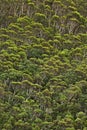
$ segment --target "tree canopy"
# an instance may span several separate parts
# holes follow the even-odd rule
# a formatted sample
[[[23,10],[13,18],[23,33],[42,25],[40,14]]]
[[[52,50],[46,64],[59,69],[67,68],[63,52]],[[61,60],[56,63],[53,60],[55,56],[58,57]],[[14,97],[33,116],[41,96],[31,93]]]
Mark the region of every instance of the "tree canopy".
[[[4,0],[0,0],[0,130],[87,130],[87,1],[85,0]]]

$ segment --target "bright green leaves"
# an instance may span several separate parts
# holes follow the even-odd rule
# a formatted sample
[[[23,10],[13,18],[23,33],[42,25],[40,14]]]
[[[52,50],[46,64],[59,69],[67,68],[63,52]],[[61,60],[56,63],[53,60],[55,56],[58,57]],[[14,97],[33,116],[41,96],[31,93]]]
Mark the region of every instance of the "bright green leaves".
[[[35,13],[35,17],[34,15],[35,18],[34,18],[36,22],[42,23],[44,25],[48,24],[46,23],[47,21],[46,16],[43,14],[39,13]]]

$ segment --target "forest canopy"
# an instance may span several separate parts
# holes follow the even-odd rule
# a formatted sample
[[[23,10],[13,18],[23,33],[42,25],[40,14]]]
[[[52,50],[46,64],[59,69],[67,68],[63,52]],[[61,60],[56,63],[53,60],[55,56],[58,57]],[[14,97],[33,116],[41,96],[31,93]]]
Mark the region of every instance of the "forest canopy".
[[[87,130],[87,0],[0,0],[0,130]]]

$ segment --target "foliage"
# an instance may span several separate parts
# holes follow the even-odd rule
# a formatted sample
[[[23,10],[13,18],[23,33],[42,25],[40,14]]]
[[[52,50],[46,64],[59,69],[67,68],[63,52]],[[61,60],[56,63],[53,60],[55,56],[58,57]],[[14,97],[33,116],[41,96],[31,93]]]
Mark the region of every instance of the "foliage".
[[[34,0],[1,0],[0,3],[0,130],[87,130],[87,18],[87,0]]]

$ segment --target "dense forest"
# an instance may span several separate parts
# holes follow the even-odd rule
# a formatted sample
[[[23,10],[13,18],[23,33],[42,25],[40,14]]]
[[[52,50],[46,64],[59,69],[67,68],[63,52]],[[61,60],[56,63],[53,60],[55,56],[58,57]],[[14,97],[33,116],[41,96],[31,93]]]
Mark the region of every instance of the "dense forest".
[[[0,0],[0,130],[87,130],[87,0]]]

